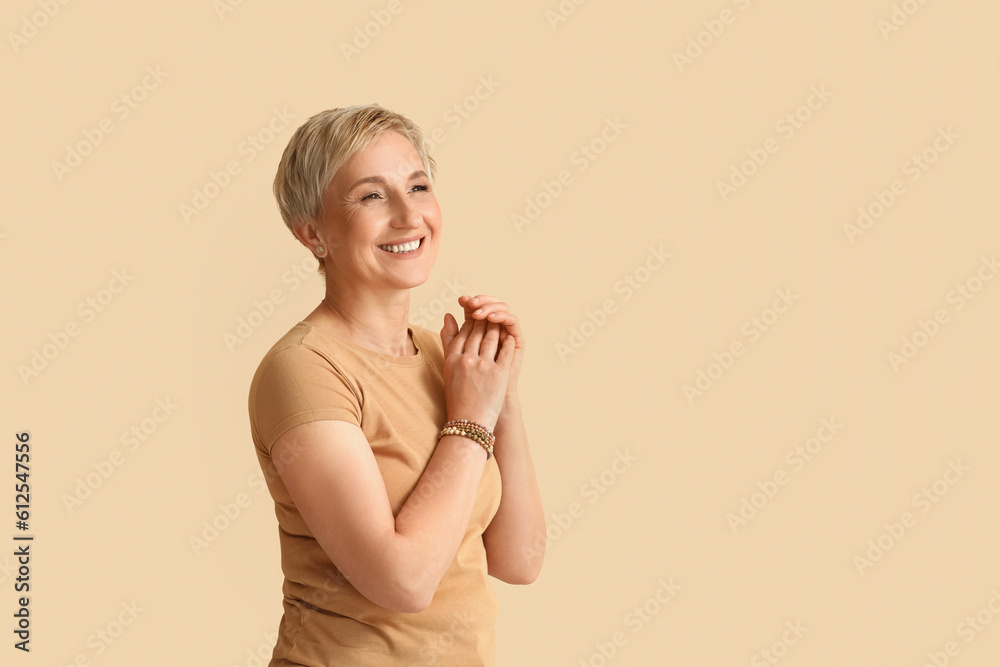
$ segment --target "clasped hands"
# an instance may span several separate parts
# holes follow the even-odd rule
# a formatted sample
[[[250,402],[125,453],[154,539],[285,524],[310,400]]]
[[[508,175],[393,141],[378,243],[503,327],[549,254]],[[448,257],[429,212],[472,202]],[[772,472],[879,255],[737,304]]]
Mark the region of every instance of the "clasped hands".
[[[508,375],[505,396],[505,400],[515,399],[517,395],[517,382],[525,347],[525,339],[517,317],[510,312],[508,304],[488,295],[478,295],[474,296],[462,295],[458,300],[464,311],[465,321],[474,320],[484,320],[488,323],[495,323],[501,325],[500,340],[502,342],[506,333],[514,336],[515,344],[515,351]]]

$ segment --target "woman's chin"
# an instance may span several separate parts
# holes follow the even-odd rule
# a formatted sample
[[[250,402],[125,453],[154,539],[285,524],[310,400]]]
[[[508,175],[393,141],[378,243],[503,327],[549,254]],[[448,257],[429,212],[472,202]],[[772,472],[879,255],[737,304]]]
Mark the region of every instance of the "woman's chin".
[[[430,270],[413,270],[390,277],[387,281],[390,288],[399,290],[410,289],[417,287],[425,283],[429,278]]]

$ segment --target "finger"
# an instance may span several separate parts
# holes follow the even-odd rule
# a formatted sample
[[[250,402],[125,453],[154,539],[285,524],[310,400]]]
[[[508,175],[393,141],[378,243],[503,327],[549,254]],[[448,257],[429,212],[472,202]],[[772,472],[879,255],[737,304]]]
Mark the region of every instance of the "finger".
[[[476,319],[485,319],[490,322],[495,322],[504,325],[518,340],[519,345],[523,343],[521,330],[518,319],[510,312],[506,303],[500,302],[494,302],[481,307],[473,311],[469,317]]]
[[[477,308],[481,304],[473,305],[479,297],[468,295],[463,295],[459,297],[459,303],[467,315]]]
[[[471,330],[465,342],[464,351],[479,356],[482,342],[486,328],[486,322],[481,320],[468,320],[464,326],[471,325]]]
[[[464,306],[465,312],[467,318],[472,317],[472,313],[484,305],[498,301],[498,299],[488,295],[467,296],[464,300],[460,299],[460,303]]]
[[[488,321],[495,322],[503,325],[506,331],[514,336],[517,347],[524,348],[526,343],[522,328],[518,319],[513,315],[508,313],[501,319],[491,317]]]
[[[495,360],[500,336],[500,326],[493,323],[486,323],[486,332],[484,336],[480,350],[480,356],[491,361]]]
[[[504,324],[510,314],[508,310],[501,306],[495,306],[491,304],[474,312],[469,316],[473,319],[481,319],[502,324]]]
[[[473,297],[466,295],[464,295],[459,298],[459,303],[463,309],[463,317],[465,321],[475,320],[471,315],[471,312],[475,309],[469,305],[469,302]]]
[[[477,302],[469,306],[474,308],[471,313],[472,317],[480,318],[480,317],[484,318],[489,315],[495,313],[505,313],[509,312],[509,306],[507,303],[500,301],[491,301],[477,306]]]
[[[496,322],[505,326],[509,329],[518,326],[519,320],[511,313],[505,309],[488,307],[484,309],[482,314],[474,313],[473,317],[478,318],[482,317],[492,322]]]
[[[497,362],[504,370],[509,371],[515,354],[515,340],[513,336],[508,334],[503,340],[499,353],[497,356]]]
[[[478,307],[486,303],[497,301],[496,297],[481,294],[473,296],[467,295],[462,295],[459,299],[463,306],[470,306],[474,308]]]
[[[461,327],[451,341],[449,349],[447,350],[448,354],[460,354],[464,351],[468,337],[472,333],[474,322],[471,320],[467,320]]]

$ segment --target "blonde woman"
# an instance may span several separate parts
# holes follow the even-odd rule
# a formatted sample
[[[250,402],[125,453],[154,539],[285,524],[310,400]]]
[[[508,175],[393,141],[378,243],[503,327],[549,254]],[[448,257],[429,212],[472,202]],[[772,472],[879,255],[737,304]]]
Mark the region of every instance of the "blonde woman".
[[[256,453],[275,504],[283,574],[283,613],[270,666],[494,665],[497,604],[487,575],[512,584],[529,584],[540,574],[545,538],[544,516],[516,389],[525,343],[520,324],[505,303],[485,295],[459,297],[464,323],[446,313],[439,334],[408,323],[410,289],[427,281],[441,242],[442,217],[434,191],[435,166],[419,129],[407,118],[374,104],[329,110],[313,116],[295,132],[281,159],[273,187],[284,224],[318,259],[326,284],[324,300],[269,349],[254,375],[249,394],[250,425]]]

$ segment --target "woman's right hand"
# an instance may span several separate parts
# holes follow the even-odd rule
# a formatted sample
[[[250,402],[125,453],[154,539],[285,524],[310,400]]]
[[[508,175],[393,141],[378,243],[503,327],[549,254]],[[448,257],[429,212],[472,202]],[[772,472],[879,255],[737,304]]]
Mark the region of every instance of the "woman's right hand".
[[[464,419],[481,424],[490,430],[494,430],[504,399],[508,375],[515,350],[515,341],[513,335],[505,334],[504,341],[500,341],[502,325],[484,320],[467,320],[460,329],[455,318],[449,313],[445,313],[441,336],[444,352],[444,378],[447,419]]]

